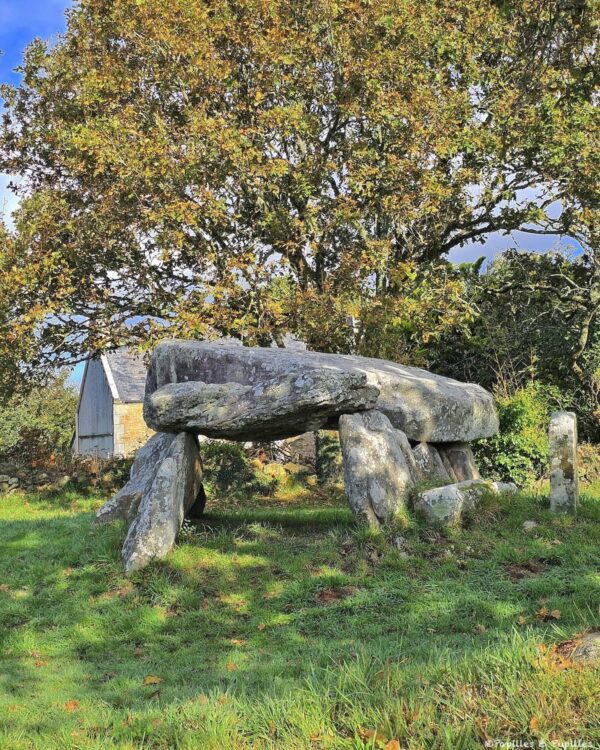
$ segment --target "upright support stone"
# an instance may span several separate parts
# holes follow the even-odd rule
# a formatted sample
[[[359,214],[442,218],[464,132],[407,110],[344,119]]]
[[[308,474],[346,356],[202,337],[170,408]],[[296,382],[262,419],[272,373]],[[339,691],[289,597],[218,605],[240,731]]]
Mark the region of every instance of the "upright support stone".
[[[173,437],[166,453],[162,454],[154,472],[150,486],[146,488],[138,506],[137,513],[130,527],[122,549],[122,559],[127,574],[144,567],[152,560],[164,558],[172,547],[184,519],[186,512],[198,505],[203,507],[205,497],[202,488],[202,466],[196,438],[192,434],[183,432]]]
[[[571,412],[555,412],[551,418],[549,432],[550,495],[550,503],[552,512],[563,512],[575,514],[577,505],[578,491],[577,456],[577,424],[576,415]]]
[[[417,474],[420,481],[429,482],[440,482],[445,484],[449,484],[453,481],[443,462],[441,455],[435,447],[428,443],[420,442],[412,451],[417,467]]]
[[[130,479],[124,487],[101,507],[97,513],[96,518],[96,523],[107,523],[118,519],[130,522],[136,517],[141,500],[150,489],[158,468],[169,452],[176,437],[176,434],[156,433],[137,452],[130,473]]]
[[[340,416],[339,423],[340,442],[343,456],[345,489],[351,509],[358,518],[376,527],[382,521],[386,521],[405,512],[407,499],[415,480],[413,471],[414,459],[406,436],[392,426],[388,418],[378,410]]]
[[[452,479],[457,482],[481,479],[470,445],[466,443],[460,443],[450,443],[438,446],[445,468]]]

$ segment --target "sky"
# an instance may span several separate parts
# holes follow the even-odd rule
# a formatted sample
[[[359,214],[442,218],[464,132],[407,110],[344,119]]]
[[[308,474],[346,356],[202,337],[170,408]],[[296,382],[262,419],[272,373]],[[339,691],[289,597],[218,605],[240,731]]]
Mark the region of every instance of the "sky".
[[[19,83],[19,75],[14,70],[22,61],[22,52],[29,42],[36,37],[53,40],[66,28],[65,11],[70,4],[69,0],[0,0],[0,83]],[[548,250],[557,245],[558,237],[534,236],[519,232],[515,232],[508,236],[496,234],[490,235],[484,244],[472,244],[452,251],[449,258],[454,262],[463,262],[475,260],[483,255],[490,259],[509,247],[520,247],[524,249],[543,251]],[[0,174],[0,212],[10,224],[10,213],[16,206],[15,196],[7,188],[9,179],[6,175]]]

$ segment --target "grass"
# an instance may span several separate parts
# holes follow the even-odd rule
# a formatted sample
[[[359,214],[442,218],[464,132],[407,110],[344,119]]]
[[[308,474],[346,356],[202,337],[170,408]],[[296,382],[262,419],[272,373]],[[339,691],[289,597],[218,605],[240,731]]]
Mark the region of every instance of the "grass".
[[[66,493],[58,497],[14,495],[0,500],[0,748],[149,748],[256,749],[476,748],[499,741],[528,742],[549,748],[577,742],[600,748],[600,666],[576,666],[555,654],[552,647],[582,631],[600,627],[600,486],[584,493],[577,519],[551,516],[546,497],[523,495],[486,507],[468,529],[444,535],[413,522],[408,529],[372,534],[356,527],[338,492],[289,493],[277,502],[255,498],[243,505],[223,500],[209,506],[204,522],[184,528],[177,546],[168,559],[127,580],[118,564],[122,527],[93,528],[93,512],[103,500]],[[526,533],[521,524],[533,518],[539,525]]]

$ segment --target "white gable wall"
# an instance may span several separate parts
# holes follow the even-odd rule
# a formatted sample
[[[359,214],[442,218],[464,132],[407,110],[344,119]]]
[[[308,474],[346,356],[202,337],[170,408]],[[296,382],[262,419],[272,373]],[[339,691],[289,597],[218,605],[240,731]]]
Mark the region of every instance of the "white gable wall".
[[[82,382],[77,421],[76,452],[84,454],[96,454],[105,456],[113,453],[114,442],[113,409],[113,398],[103,365],[100,360],[91,360],[87,362]]]

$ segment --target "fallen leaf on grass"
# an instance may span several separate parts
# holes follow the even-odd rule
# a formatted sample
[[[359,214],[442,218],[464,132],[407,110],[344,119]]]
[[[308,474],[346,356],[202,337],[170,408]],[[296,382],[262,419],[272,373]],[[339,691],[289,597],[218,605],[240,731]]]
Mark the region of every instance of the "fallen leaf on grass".
[[[396,739],[392,739],[387,742],[384,747],[384,750],[401,750],[400,744],[398,740]]]
[[[264,623],[260,623],[258,626],[258,630],[260,631],[264,631],[266,627],[266,624]]]
[[[561,620],[561,612],[558,608],[551,611],[548,610],[547,607],[543,606],[536,613],[536,617],[542,621],[557,620]]]
[[[237,670],[237,666],[235,662],[231,661],[228,661],[226,665],[226,669],[231,672]]]
[[[360,728],[356,731],[359,737],[363,742],[380,741],[385,741],[385,737],[373,729],[366,729]]]
[[[522,615],[517,618],[517,624],[521,626],[525,625],[526,623],[526,618]]]
[[[78,700],[70,700],[65,703],[64,706],[67,712],[72,712],[76,711],[79,707],[80,703]]]
[[[0,592],[4,592],[6,593],[10,591],[10,586],[7,584],[0,584]]]
[[[357,592],[357,588],[352,586],[341,586],[337,587],[332,587],[320,590],[315,597],[318,602],[324,604],[329,604],[346,598],[353,595]]]
[[[47,662],[43,660],[39,660],[35,661],[35,666],[38,667],[43,667],[47,666]]]
[[[534,733],[538,731],[539,721],[539,720],[537,716],[533,716],[530,721],[529,724],[530,731]]]
[[[159,684],[163,681],[160,677],[153,675],[149,675],[145,677],[144,676],[143,684],[146,685],[155,685]]]

